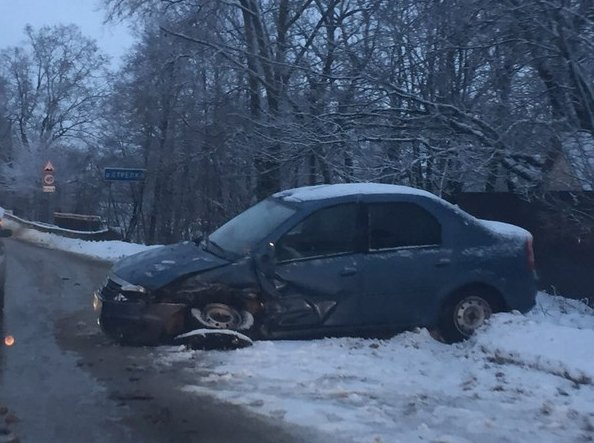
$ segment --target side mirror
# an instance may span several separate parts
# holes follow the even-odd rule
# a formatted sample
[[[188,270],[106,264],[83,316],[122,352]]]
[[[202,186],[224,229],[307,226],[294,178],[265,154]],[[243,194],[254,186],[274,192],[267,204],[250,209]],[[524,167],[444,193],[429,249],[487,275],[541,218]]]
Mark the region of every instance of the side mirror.
[[[196,234],[192,240],[194,243],[199,244],[205,237],[205,233],[204,235],[203,231],[200,230],[196,232]]]
[[[268,242],[262,249],[262,250],[255,255],[255,261],[258,268],[266,277],[272,277],[274,274],[276,262],[276,255],[275,246],[273,242]]]
[[[6,229],[0,228],[0,238],[6,238],[11,236],[12,234],[12,230],[8,229]]]

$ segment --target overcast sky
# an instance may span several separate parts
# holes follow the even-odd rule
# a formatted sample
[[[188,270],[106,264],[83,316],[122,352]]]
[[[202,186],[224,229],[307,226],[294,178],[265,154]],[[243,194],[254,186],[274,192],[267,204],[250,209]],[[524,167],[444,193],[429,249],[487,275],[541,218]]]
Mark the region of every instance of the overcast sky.
[[[24,38],[24,28],[26,24],[31,24],[35,29],[44,25],[67,24],[74,23],[80,27],[84,35],[96,39],[100,48],[114,59],[115,64],[119,63],[119,58],[133,43],[133,39],[130,33],[124,25],[103,24],[104,12],[100,8],[99,0],[0,0],[0,48],[19,44]]]

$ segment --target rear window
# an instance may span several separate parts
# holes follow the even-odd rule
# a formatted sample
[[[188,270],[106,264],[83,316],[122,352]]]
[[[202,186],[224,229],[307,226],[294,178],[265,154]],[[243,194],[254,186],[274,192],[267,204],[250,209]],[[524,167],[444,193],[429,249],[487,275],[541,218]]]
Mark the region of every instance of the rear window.
[[[369,229],[369,250],[376,250],[389,249],[405,247],[437,245],[441,244],[441,225],[433,215],[423,208],[416,204],[407,202],[397,202],[393,203],[380,203],[368,205]]]

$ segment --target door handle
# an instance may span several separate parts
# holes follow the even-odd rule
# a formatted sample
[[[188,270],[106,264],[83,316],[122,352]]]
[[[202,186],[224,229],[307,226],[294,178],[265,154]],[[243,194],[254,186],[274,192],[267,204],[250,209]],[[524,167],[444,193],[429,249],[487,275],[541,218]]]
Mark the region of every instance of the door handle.
[[[351,276],[357,273],[357,268],[353,267],[347,267],[349,266],[345,267],[340,271],[340,275],[343,276]]]
[[[435,266],[440,267],[447,266],[451,264],[451,259],[449,258],[440,258],[435,264]]]

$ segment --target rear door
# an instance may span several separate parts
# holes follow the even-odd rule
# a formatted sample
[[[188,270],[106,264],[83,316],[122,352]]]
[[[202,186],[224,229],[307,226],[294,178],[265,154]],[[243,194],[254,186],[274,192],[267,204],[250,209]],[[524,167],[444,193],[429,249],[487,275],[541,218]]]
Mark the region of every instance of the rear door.
[[[366,325],[392,325],[404,327],[421,323],[429,307],[427,300],[436,295],[449,270],[452,254],[442,248],[443,229],[439,219],[431,212],[419,204],[409,201],[367,203],[366,208],[368,228],[368,249],[364,256],[361,268],[362,275],[361,322]]]
[[[361,280],[360,268],[362,257],[360,247],[363,231],[360,225],[362,218],[362,207],[357,203],[344,203],[321,209],[308,216],[282,236],[276,243],[276,259],[275,276],[272,282],[280,295],[276,297],[280,312],[275,325],[282,328],[301,328],[305,326],[331,327],[350,324],[355,316],[358,306],[356,298],[360,294]]]

